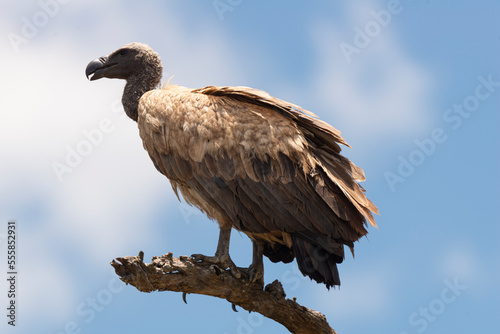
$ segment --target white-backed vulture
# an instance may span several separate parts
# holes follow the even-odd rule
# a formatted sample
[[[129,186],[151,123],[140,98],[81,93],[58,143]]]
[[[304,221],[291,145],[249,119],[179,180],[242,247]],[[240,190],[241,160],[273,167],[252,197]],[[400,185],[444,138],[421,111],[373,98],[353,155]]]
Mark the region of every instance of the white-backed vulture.
[[[357,182],[365,180],[363,171],[342,155],[339,144],[348,146],[337,130],[302,108],[273,97],[262,91],[245,87],[209,87],[194,89],[168,84],[158,90],[163,70],[159,55],[145,44],[130,43],[106,56],[90,62],[85,71],[91,81],[105,77],[127,80],[122,100],[126,114],[138,124],[140,137],[157,170],[169,179],[178,197],[179,191],[187,202],[195,206],[220,224],[220,236],[215,256],[193,255],[196,260],[215,263],[224,269],[229,268],[235,277],[241,277],[242,271],[251,282],[263,282],[263,254],[275,262],[291,262],[295,257],[301,273],[329,287],[341,284],[336,265],[344,260],[344,244],[353,251],[353,243],[366,234],[366,220],[376,227],[372,213],[378,213],[375,205],[365,197],[364,190]],[[229,240],[231,228],[241,231],[250,237],[253,243],[253,262],[248,269],[237,268],[229,256]]]

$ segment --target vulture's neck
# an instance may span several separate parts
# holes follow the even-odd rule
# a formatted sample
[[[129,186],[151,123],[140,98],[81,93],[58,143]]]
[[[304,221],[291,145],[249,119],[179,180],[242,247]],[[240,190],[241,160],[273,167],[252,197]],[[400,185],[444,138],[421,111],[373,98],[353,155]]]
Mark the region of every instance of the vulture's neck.
[[[122,98],[122,103],[125,111],[128,116],[133,120],[137,122],[138,116],[138,108],[139,100],[145,93],[158,87],[160,83],[161,79],[161,68],[160,71],[154,71],[157,73],[152,73],[147,71],[141,75],[137,75],[129,77],[125,86],[124,91]]]

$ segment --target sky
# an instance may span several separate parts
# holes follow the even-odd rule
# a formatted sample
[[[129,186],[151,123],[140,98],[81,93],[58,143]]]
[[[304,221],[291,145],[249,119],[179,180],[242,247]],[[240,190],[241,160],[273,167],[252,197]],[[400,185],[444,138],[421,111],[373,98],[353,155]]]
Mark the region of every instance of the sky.
[[[0,131],[0,266],[4,279],[0,280],[1,333],[133,333],[140,332],[221,333],[288,333],[284,327],[258,314],[232,311],[228,301],[190,294],[185,306],[179,293],[167,292],[142,293],[118,280],[109,263],[113,258],[145,252],[145,261],[171,251],[174,256],[216,252],[218,225],[176,198],[167,179],[157,172],[143,148],[136,124],[125,116],[120,103],[124,82],[115,80],[88,81],[83,73],[88,62],[131,42],[147,43],[163,57],[164,81],[195,88],[210,85],[239,85],[257,88],[309,110],[338,129],[351,146],[342,152],[365,170],[367,195],[379,207],[378,228],[369,227],[369,234],[355,244],[355,258],[349,255],[339,267],[342,286],[329,291],[300,274],[296,264],[265,264],[265,283],[280,279],[289,298],[326,315],[331,326],[340,333],[460,333],[496,331],[500,305],[500,228],[497,210],[500,204],[499,114],[500,80],[500,3],[496,1],[377,0],[312,2],[227,0],[193,1],[2,0],[0,7],[0,98],[2,102]],[[16,327],[8,325],[7,222],[16,221],[17,243]],[[239,267],[251,263],[251,244],[245,235],[233,231],[230,254]]]

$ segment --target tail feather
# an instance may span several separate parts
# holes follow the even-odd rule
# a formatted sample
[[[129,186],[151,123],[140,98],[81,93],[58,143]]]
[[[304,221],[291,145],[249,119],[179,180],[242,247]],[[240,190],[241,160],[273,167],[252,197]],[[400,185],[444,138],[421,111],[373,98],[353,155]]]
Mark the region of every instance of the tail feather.
[[[328,289],[333,286],[340,286],[340,280],[337,264],[342,263],[344,258],[344,254],[343,243],[331,239],[327,239],[321,236],[314,238],[311,234],[298,232],[291,235],[292,239],[292,249],[288,248],[286,245],[278,244],[270,244],[266,243],[264,246],[264,255],[270,259],[273,263],[280,262],[289,263],[296,258],[299,269],[304,276],[308,276],[318,283],[324,283]]]
[[[298,266],[301,272],[304,276],[308,276],[313,279],[318,283],[324,283],[328,289],[331,287],[340,285],[340,281],[337,263],[342,263],[343,255],[330,253],[320,246],[311,243],[299,237],[292,237],[293,247],[293,251],[297,260]]]

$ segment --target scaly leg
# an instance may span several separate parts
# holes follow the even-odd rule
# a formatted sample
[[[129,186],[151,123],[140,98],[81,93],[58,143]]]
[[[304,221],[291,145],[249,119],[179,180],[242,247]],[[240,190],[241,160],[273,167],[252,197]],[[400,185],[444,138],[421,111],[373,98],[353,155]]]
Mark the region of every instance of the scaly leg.
[[[230,269],[233,276],[239,279],[241,276],[241,272],[236,266],[231,259],[229,255],[229,246],[230,240],[231,228],[221,227],[220,232],[217,249],[214,256],[207,256],[200,254],[194,254],[190,256],[196,261],[205,262],[216,264],[224,270],[228,268]]]
[[[251,283],[258,283],[263,286],[264,282],[263,278],[264,274],[263,257],[264,241],[260,240],[252,240],[253,248],[253,260],[251,264],[248,269],[248,278]]]

